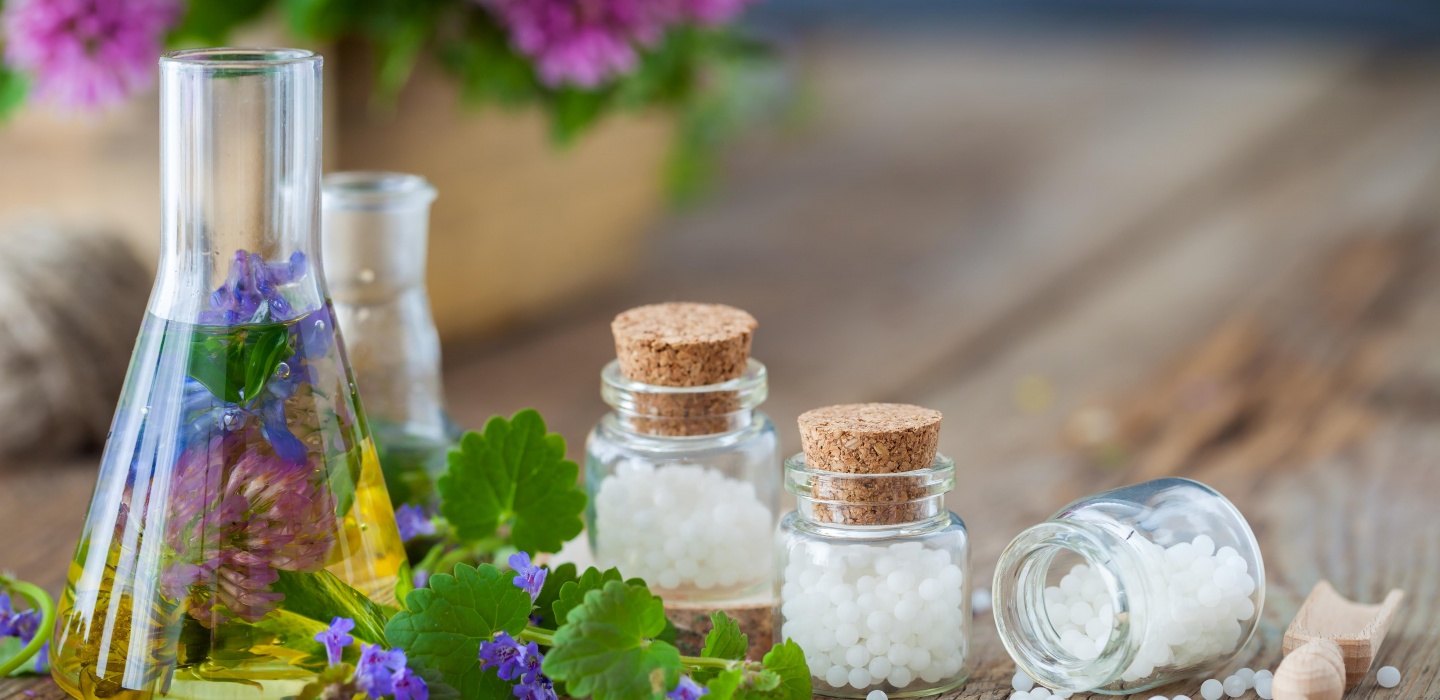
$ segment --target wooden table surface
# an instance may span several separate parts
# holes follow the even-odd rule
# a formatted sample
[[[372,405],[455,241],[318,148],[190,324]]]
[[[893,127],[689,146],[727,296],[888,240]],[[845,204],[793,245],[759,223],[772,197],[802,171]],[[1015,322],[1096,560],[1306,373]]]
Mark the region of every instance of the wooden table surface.
[[[1287,43],[989,38],[840,38],[808,44],[795,58],[806,74],[807,124],[753,137],[732,158],[729,183],[704,205],[671,217],[629,283],[498,340],[449,351],[447,376],[451,408],[462,425],[534,405],[571,441],[572,456],[600,411],[597,371],[612,354],[607,319],[633,303],[670,299],[715,300],[747,308],[761,320],[754,353],[772,370],[770,412],[793,451],[795,415],[814,406],[860,400],[907,400],[944,411],[943,450],[957,460],[960,484],[948,500],[973,532],[975,581],[989,581],[998,552],[1018,532],[1086,493],[1170,473],[1201,479],[1232,497],[1260,537],[1268,575],[1263,625],[1234,666],[1275,667],[1282,633],[1307,590],[1323,577],[1348,596],[1372,602],[1393,586],[1409,593],[1378,660],[1405,673],[1398,689],[1381,690],[1370,676],[1349,697],[1414,700],[1440,697],[1440,242],[1440,64],[1435,55]],[[0,565],[58,591],[94,480],[94,457],[63,464],[17,464],[0,469]],[[949,698],[1003,698],[1013,671],[988,616],[977,617],[973,680]],[[48,679],[0,681],[0,700],[63,697]],[[1157,691],[1199,697],[1199,678]]]

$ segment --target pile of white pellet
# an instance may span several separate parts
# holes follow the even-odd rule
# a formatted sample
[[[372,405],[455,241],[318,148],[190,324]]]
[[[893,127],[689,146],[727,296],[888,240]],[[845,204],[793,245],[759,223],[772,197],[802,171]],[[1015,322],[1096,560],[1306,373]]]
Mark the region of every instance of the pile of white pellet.
[[[804,649],[812,675],[832,688],[851,687],[858,690],[885,684],[898,691],[918,680],[927,684],[936,684],[961,673],[968,651],[963,632],[967,614],[963,570],[948,551],[929,549],[917,541],[884,546],[811,544],[796,548],[783,574],[781,593],[782,637],[796,641]]]
[[[770,550],[774,523],[772,511],[760,501],[751,483],[727,477],[717,470],[696,465],[667,465],[659,468],[646,461],[628,460],[618,464],[615,474],[603,480],[596,499],[596,555],[604,566],[618,566],[626,576],[640,577],[664,590],[691,587],[703,590],[753,585],[770,579],[771,557],[756,555]]]
[[[1145,585],[1151,596],[1146,611],[1150,621],[1135,661],[1122,674],[1121,681],[1134,682],[1151,676],[1156,668],[1182,666],[1205,661],[1234,651],[1242,640],[1244,623],[1257,613],[1250,597],[1257,586],[1245,560],[1231,546],[1216,550],[1212,538],[1202,534],[1192,541],[1162,547],[1140,537],[1132,540],[1144,564],[1143,569],[1152,579]],[[1081,660],[1097,659],[1118,622],[1103,575],[1083,564],[1076,566],[1054,586],[1045,589],[1046,610],[1065,650]]]
[[[1252,688],[1262,700],[1272,700],[1271,687],[1273,680],[1273,673],[1268,670],[1255,671],[1249,668],[1242,668],[1222,680],[1208,679],[1201,684],[1201,695],[1204,700],[1219,700],[1223,696],[1239,698]]]
[[[1055,690],[1042,686],[1037,686],[1035,680],[1022,671],[1017,671],[1012,680],[1013,693],[1009,696],[1010,700],[1047,700],[1051,698],[1058,700],[1066,700],[1071,697],[1072,693],[1060,690]]]

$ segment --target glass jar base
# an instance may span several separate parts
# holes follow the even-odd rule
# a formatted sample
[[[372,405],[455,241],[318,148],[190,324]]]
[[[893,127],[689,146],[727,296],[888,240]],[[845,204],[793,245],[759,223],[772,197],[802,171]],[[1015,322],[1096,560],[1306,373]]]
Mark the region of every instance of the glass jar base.
[[[959,688],[969,681],[969,672],[957,678],[935,685],[926,685],[920,688],[909,688],[894,690],[887,690],[885,686],[871,686],[861,690],[856,690],[851,687],[836,689],[832,688],[825,683],[823,679],[813,679],[815,695],[821,697],[855,699],[863,699],[876,690],[883,690],[889,699],[906,698],[929,697],[945,693]]]

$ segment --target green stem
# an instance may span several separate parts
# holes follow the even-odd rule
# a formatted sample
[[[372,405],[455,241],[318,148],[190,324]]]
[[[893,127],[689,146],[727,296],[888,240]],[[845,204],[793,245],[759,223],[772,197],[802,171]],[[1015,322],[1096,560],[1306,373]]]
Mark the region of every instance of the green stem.
[[[704,657],[681,656],[680,661],[690,669],[707,668],[713,668],[728,669],[734,667],[744,662],[734,660]],[[550,647],[554,647],[554,631],[534,626],[528,626],[519,636],[522,641],[533,641],[540,645]]]
[[[0,678],[7,676],[32,658],[49,638],[54,627],[56,614],[53,602],[48,593],[33,584],[0,576],[0,588],[7,589],[27,599],[33,607],[42,610],[42,620],[34,636],[21,650],[17,655],[6,661],[0,663]]]

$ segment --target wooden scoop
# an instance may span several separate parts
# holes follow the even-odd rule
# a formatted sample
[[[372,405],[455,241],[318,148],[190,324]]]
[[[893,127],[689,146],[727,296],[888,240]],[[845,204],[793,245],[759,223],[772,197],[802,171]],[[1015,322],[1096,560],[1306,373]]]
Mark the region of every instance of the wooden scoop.
[[[1397,588],[1390,591],[1383,602],[1377,605],[1357,604],[1339,595],[1328,581],[1323,580],[1316,584],[1300,608],[1284,636],[1282,650],[1286,655],[1273,678],[1273,700],[1338,700],[1346,689],[1356,686],[1366,675],[1390,625],[1404,593]]]

